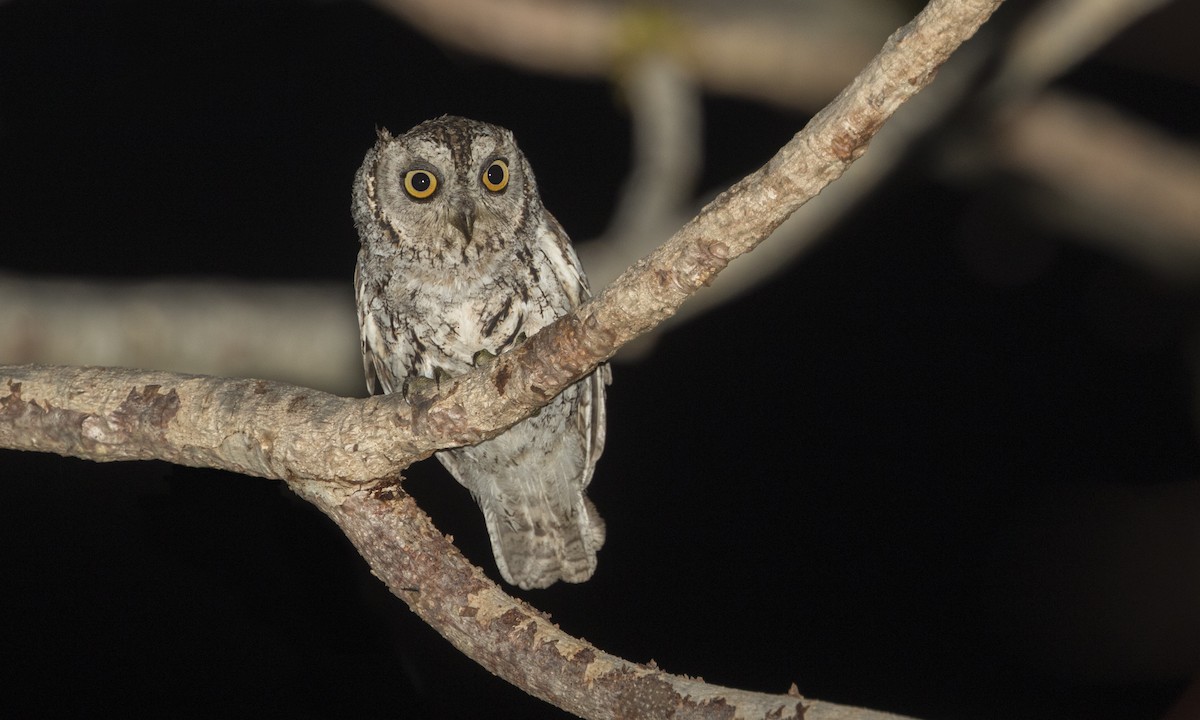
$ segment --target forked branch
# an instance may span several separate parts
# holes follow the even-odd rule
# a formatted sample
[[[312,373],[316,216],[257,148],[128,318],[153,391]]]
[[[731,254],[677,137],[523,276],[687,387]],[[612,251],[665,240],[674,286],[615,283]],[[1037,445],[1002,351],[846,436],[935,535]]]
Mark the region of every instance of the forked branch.
[[[571,712],[589,718],[663,717],[882,718],[880,713],[805,700],[796,695],[767,695],[713,686],[613,657],[559,630],[534,609],[506,595],[464,559],[393,480],[403,468],[440,448],[473,443],[494,435],[528,415],[633,338],[660,323],[735,258],[748,252],[859,157],[876,131],[899,106],[931,81],[937,69],[990,15],[1002,0],[933,0],[917,18],[894,34],[867,69],[764,166],[719,196],[655,252],[634,265],[591,302],[475,372],[443,384],[425,398],[389,396],[356,401],[279,383],[125,370],[31,366],[0,367],[0,447],[52,452],[95,460],[158,459],[284,480],[338,523],[389,589],[469,657],[526,691]]]

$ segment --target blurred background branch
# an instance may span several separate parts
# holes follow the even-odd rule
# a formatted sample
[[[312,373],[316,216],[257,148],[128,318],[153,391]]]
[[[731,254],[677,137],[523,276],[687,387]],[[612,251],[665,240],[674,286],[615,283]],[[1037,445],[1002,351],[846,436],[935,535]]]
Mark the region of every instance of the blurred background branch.
[[[1051,91],[1007,113],[995,137],[994,156],[1000,168],[1023,176],[1031,185],[1025,196],[1028,207],[1049,222],[1072,229],[1074,235],[1091,239],[1097,246],[1141,265],[1157,275],[1176,282],[1195,281],[1200,264],[1200,144],[1170,135],[1152,124],[1129,116],[1109,105],[1065,93]]]
[[[646,42],[669,45],[704,89],[815,111],[837,93],[874,54],[884,38],[907,19],[897,6],[866,0],[831,2],[790,2],[786,0],[758,0],[736,3],[675,1],[638,3],[574,0],[548,3],[543,0],[372,0],[378,5],[446,44],[466,52],[483,55],[532,71],[609,78],[631,49],[642,50]]]
[[[138,282],[27,278],[0,274],[0,356],[15,364],[91,365],[153,369],[231,377],[267,377],[345,395],[362,394],[364,385],[352,289],[344,283],[274,283],[174,278]]]
[[[378,4],[450,46],[537,71],[616,78],[632,120],[633,166],[605,234],[594,240],[575,238],[596,291],[687,219],[714,190],[694,195],[704,155],[702,91],[726,93],[807,109],[829,98],[862,65],[897,18],[890,5],[866,2],[661,3],[642,5],[596,2],[375,0]],[[1068,223],[1102,246],[1172,276],[1194,277],[1200,258],[1197,212],[1197,145],[1185,138],[1171,138],[1151,123],[1121,120],[1119,112],[1087,97],[1033,99],[1045,85],[1143,15],[1162,5],[1161,0],[1050,0],[1029,13],[1006,42],[991,31],[953,59],[930,90],[901,111],[846,178],[793,216],[764,250],[737,264],[666,326],[675,325],[736,297],[787,267],[884,180],[915,143],[935,132],[953,110],[974,104],[988,114],[952,136],[951,167],[977,176],[986,166],[1017,173],[1069,203],[1032,201],[1051,223]],[[113,364],[215,374],[263,376],[341,393],[358,393],[353,320],[346,295],[329,286],[238,287],[237,283],[189,281],[179,292],[164,284],[87,284],[0,276],[0,356],[14,363]],[[980,95],[975,80],[987,55],[1000,57],[1000,72]],[[654,346],[653,335],[631,345],[620,356],[627,361]]]

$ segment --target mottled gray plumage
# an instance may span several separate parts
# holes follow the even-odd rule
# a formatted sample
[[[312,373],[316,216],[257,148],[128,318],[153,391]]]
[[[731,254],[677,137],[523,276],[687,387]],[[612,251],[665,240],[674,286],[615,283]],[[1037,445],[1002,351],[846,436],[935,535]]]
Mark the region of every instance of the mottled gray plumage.
[[[384,392],[400,391],[409,377],[435,378],[439,370],[454,376],[469,370],[481,349],[497,355],[579,305],[590,295],[585,276],[563,228],[543,206],[532,171],[508,130],[468,119],[446,116],[422,123],[398,138],[382,130],[355,178],[352,211],[361,242],[355,281],[365,370],[370,390],[378,383]],[[604,445],[606,365],[570,387],[537,414],[487,442],[437,453],[440,462],[470,491],[482,509],[499,569],[505,580],[522,588],[546,587],[556,581],[583,582],[593,574],[604,537],[604,523],[584,494]]]

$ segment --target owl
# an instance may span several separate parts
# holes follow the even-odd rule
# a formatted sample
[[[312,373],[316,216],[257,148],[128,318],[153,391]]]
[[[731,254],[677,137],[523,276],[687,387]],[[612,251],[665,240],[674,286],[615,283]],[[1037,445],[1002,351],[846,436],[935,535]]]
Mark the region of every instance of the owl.
[[[369,391],[400,392],[410,378],[460,374],[471,370],[482,351],[499,354],[590,298],[588,282],[564,229],[544,207],[530,166],[508,129],[459,117],[445,116],[422,123],[396,138],[383,129],[354,178],[352,212],[361,243],[355,280],[364,367]],[[489,441],[436,453],[437,458],[472,495],[482,510],[499,570],[506,581],[524,589],[547,587],[558,580],[581,583],[593,574],[606,529],[600,516],[585,494],[605,441],[605,387],[610,380],[610,369],[606,365],[569,387],[537,413]]]

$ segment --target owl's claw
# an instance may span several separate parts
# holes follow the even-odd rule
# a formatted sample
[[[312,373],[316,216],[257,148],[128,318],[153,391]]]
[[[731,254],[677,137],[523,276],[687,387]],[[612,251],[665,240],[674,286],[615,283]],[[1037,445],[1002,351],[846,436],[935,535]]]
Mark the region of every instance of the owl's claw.
[[[434,372],[441,377],[429,378],[421,376],[410,377],[405,380],[402,391],[405,400],[411,405],[415,406],[428,405],[440,394],[442,379],[450,377],[443,371],[438,369]]]
[[[485,349],[482,349],[475,353],[472,359],[472,365],[477,368],[478,368],[491,363],[496,359],[497,355]]]

